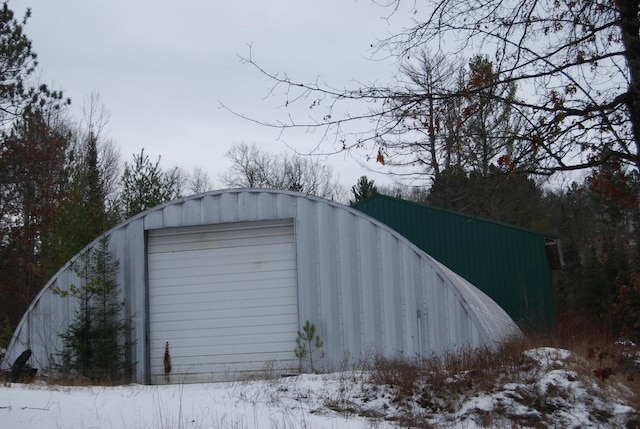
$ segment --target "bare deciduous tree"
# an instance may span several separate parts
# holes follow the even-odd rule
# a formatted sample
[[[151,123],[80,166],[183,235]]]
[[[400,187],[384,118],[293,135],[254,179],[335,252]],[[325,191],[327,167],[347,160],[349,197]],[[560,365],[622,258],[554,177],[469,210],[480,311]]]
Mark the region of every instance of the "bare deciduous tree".
[[[110,120],[110,115],[98,93],[91,93],[85,99],[83,106],[83,119],[81,124],[77,133],[80,140],[86,142],[93,139],[97,142],[98,150],[98,164],[102,177],[102,183],[105,193],[105,198],[110,202],[114,200],[118,191],[118,178],[121,173],[121,163],[120,150],[114,141],[107,136],[105,130]]]
[[[187,184],[188,188],[191,193],[196,194],[202,193],[208,191],[212,189],[212,184],[208,173],[204,170],[202,166],[195,166],[188,175],[187,180]]]
[[[471,55],[479,53],[490,56],[493,69],[492,78],[474,85],[434,94],[419,87],[398,84],[385,86],[374,84],[343,90],[320,84],[318,80],[307,83],[293,79],[284,73],[271,73],[256,63],[250,55],[245,60],[273,80],[274,88],[283,87],[286,95],[285,106],[304,100],[311,101],[317,115],[309,120],[299,120],[292,114],[280,122],[253,121],[285,130],[289,128],[323,129],[322,137],[331,135],[338,144],[336,151],[363,148],[382,162],[397,155],[396,150],[407,146],[389,146],[393,136],[403,134],[415,111],[427,112],[427,122],[422,129],[428,130],[434,116],[430,109],[431,102],[459,101],[489,94],[493,101],[508,104],[513,112],[524,118],[517,134],[521,150],[518,156],[503,157],[503,166],[513,171],[524,171],[545,174],[589,168],[616,159],[638,170],[640,165],[640,7],[637,0],[469,0],[427,0],[413,3],[411,26],[379,42],[378,49],[397,55],[401,68],[410,67],[425,49],[436,49],[451,55]],[[492,91],[506,85],[517,85],[520,92],[516,98],[511,92]],[[341,108],[355,103],[367,108],[340,114]],[[397,13],[406,2],[389,0],[386,5]],[[355,132],[347,126],[359,123]]]
[[[423,102],[406,104],[402,99],[389,101],[387,105],[397,107],[386,113],[381,111],[381,120],[394,125],[386,133],[376,138],[385,163],[390,166],[402,168],[406,174],[432,177],[435,181],[445,172],[453,169],[475,171],[484,176],[489,175],[489,167],[514,159],[522,160],[522,139],[519,135],[522,117],[510,107],[516,93],[515,83],[488,86],[495,78],[492,62],[484,55],[475,55],[466,65],[458,61],[448,61],[442,54],[432,57],[424,50],[414,63],[403,66],[402,73],[409,80],[403,83],[408,91],[423,94],[426,98]],[[473,92],[478,86],[486,89],[459,98],[447,97],[450,93]]]
[[[333,171],[331,167],[313,158],[287,154],[275,155],[259,150],[255,145],[249,145],[245,143],[233,144],[225,156],[232,161],[231,167],[219,177],[225,186],[232,187],[267,188],[284,189],[302,192],[337,201],[346,201],[344,188],[333,178]]]

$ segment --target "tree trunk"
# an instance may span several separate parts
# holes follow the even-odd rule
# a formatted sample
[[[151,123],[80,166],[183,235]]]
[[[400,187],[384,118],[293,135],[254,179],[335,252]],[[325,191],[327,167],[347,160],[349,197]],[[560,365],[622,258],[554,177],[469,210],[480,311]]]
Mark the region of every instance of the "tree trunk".
[[[640,35],[639,10],[639,4],[638,0],[619,0],[620,16],[620,24],[623,41],[625,47],[627,64],[629,71],[629,91],[626,104],[628,108],[631,121],[632,132],[635,142],[636,150],[632,160],[635,164],[637,169],[640,170]]]

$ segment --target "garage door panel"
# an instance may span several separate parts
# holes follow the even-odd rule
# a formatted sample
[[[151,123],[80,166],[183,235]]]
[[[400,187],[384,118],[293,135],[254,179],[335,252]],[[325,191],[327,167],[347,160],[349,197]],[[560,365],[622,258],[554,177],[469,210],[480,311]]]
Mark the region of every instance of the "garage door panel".
[[[224,290],[245,290],[253,288],[252,283],[261,280],[272,283],[281,280],[287,280],[295,278],[295,274],[290,272],[296,268],[294,265],[291,269],[267,270],[248,269],[244,272],[211,274],[204,274],[200,275],[192,270],[182,270],[183,276],[177,276],[149,279],[154,282],[159,289],[166,287],[171,288],[182,285],[193,287],[203,286],[203,290],[207,290],[206,285],[210,285],[209,289],[214,289],[213,284],[226,289]]]
[[[259,334],[251,333],[242,333],[226,335],[220,335],[213,333],[200,330],[198,336],[192,336],[176,337],[169,341],[170,352],[172,356],[179,355],[185,355],[184,350],[189,350],[192,348],[202,348],[208,350],[221,348],[225,350],[223,354],[232,354],[238,352],[235,345],[240,344],[246,344],[256,346],[265,342],[272,344],[276,344],[276,342],[265,341],[269,338],[278,338],[278,350],[282,351],[292,358],[294,357],[295,339],[289,332],[283,333],[284,331]],[[156,341],[151,348],[155,355],[159,358],[164,356],[165,346],[166,342]],[[295,328],[295,326],[289,325],[282,325],[281,329]],[[257,348],[256,351],[261,351],[261,348]],[[231,332],[235,332],[234,328]]]
[[[227,344],[215,347],[197,346],[184,347],[176,346],[170,349],[173,369],[177,372],[178,365],[187,366],[197,364],[204,365],[235,361],[238,360],[253,361],[257,360],[256,355],[263,354],[277,355],[282,359],[291,359],[293,355],[292,352],[285,351],[285,347],[293,352],[295,346],[281,342],[247,343],[230,344],[234,347],[232,348]],[[157,367],[163,365],[164,359],[159,359],[154,362]],[[241,357],[243,354],[248,356]]]
[[[277,300],[285,299],[293,304],[297,299],[296,293],[289,288],[281,286],[282,282],[279,280],[276,282],[269,282],[273,287],[268,290],[244,289],[229,289],[218,291],[208,286],[202,286],[198,287],[198,292],[189,291],[189,293],[185,293],[184,290],[193,288],[179,288],[184,291],[181,293],[172,293],[172,289],[168,287],[160,292],[168,292],[165,294],[158,294],[155,301],[154,312],[167,311],[162,307],[166,306],[175,310],[175,305],[187,304],[192,303],[196,295],[199,300],[198,305],[208,306],[211,310],[227,308],[236,301],[241,301],[240,304],[245,305],[245,301],[249,300],[253,302],[254,306],[261,305],[273,305],[277,303]]]
[[[179,339],[171,340],[170,345],[171,352],[173,355],[176,349],[181,349],[187,345],[192,344],[200,344],[204,342],[216,344],[222,343],[227,344],[232,344],[235,342],[241,342],[254,344],[258,344],[262,342],[273,342],[273,338],[277,338],[279,342],[287,342],[291,347],[287,346],[285,348],[287,352],[295,348],[295,341],[287,334],[282,333],[284,329],[293,329],[297,327],[294,325],[283,326],[279,327],[280,331],[276,332],[272,331],[264,332],[259,331],[260,326],[230,329],[228,332],[214,332],[206,329],[191,331]],[[163,355],[165,348],[165,343],[158,342],[153,345],[154,350]]]
[[[289,314],[292,312],[291,307],[298,301],[294,300],[289,300],[286,302],[277,302],[268,306],[259,306],[252,303],[245,306],[236,305],[235,307],[227,308],[222,307],[214,310],[198,304],[190,304],[189,317],[186,317],[182,312],[169,309],[165,311],[154,311],[150,313],[155,319],[162,319],[157,322],[192,321],[194,324],[209,321],[214,324],[219,320],[230,320],[241,318],[251,318],[255,321],[259,318],[266,318]],[[270,320],[264,320],[266,324]]]
[[[279,343],[267,344],[254,345],[245,344],[236,346],[233,353],[228,353],[229,347],[223,347],[212,349],[198,349],[194,348],[191,355],[185,356],[172,356],[172,365],[174,365],[177,373],[181,367],[188,371],[188,367],[195,365],[201,365],[204,367],[208,365],[220,363],[228,363],[236,361],[256,361],[257,355],[261,354],[268,355],[272,358],[285,359],[290,359],[291,355],[282,353]],[[178,364],[173,363],[177,359]]]
[[[193,367],[197,365],[203,367],[224,363],[229,364],[236,362],[256,362],[266,358],[270,359],[297,360],[293,355],[285,353],[275,347],[260,349],[256,348],[245,347],[242,353],[240,350],[233,353],[228,353],[227,350],[220,350],[216,353],[208,354],[204,354],[205,350],[190,356],[178,357],[172,360],[172,366],[176,365],[184,368]],[[152,367],[161,370],[164,360],[162,359],[157,359],[152,362]],[[178,371],[172,371],[173,374]]]
[[[291,266],[284,263],[291,262],[290,258],[289,250],[293,246],[287,245],[285,246],[266,246],[258,253],[254,248],[248,249],[232,254],[227,254],[209,251],[205,252],[198,252],[188,256],[177,253],[172,259],[162,259],[158,258],[153,254],[149,255],[149,262],[153,264],[157,264],[157,273],[155,269],[153,274],[162,277],[168,274],[175,270],[185,269],[200,268],[204,270],[218,269],[230,265],[249,264],[253,263],[263,265],[268,264]]]
[[[261,273],[257,272],[253,272],[206,276],[194,276],[179,278],[159,279],[155,279],[153,283],[157,283],[158,294],[165,294],[200,293],[219,291],[227,291],[229,292],[237,290],[250,291],[255,290],[253,283],[261,280],[272,285],[286,285],[295,280],[295,275],[289,271],[281,271],[280,273],[270,272]]]
[[[208,356],[230,354],[237,354],[253,352],[258,352],[293,351],[296,345],[295,341],[289,335],[280,332],[268,334],[221,337],[216,336],[208,337],[201,337],[200,341],[195,341],[183,338],[174,340],[170,344],[170,353],[173,358],[190,357],[197,358],[201,356]],[[157,348],[162,351],[162,356],[164,353],[164,346]],[[234,346],[232,351],[228,346]]]
[[[271,242],[259,245],[260,247],[256,249],[257,243],[245,246],[237,246],[222,248],[195,249],[191,247],[187,250],[180,250],[176,248],[171,248],[171,251],[159,252],[151,248],[149,250],[154,260],[182,265],[191,261],[197,263],[199,259],[209,260],[212,258],[224,258],[228,260],[232,260],[237,257],[244,257],[249,258],[258,256],[263,258],[265,254],[273,256],[278,256],[283,249],[287,249],[291,247],[292,241],[288,239],[286,242],[278,243]]]
[[[282,272],[278,274],[268,272],[261,276],[257,273],[246,273],[244,278],[241,274],[214,276],[207,276],[172,279],[157,280],[157,295],[161,296],[165,295],[172,296],[187,294],[214,294],[240,292],[246,295],[256,291],[255,283],[262,280],[268,289],[288,288],[288,285],[295,280],[295,276],[288,272]]]
[[[280,221],[256,222],[247,222],[232,224],[227,224],[215,225],[216,229],[212,229],[212,225],[208,225],[178,228],[168,228],[154,231],[154,243],[179,243],[188,242],[196,240],[205,241],[212,241],[210,237],[215,237],[216,240],[222,241],[232,239],[237,239],[247,237],[277,237],[290,235],[292,219],[285,219]],[[268,229],[263,226],[268,225]]]
[[[298,322],[295,246],[293,224],[290,220],[272,223],[258,222],[204,227],[171,229],[149,232],[148,247],[150,343],[151,377],[153,382],[165,382],[163,362],[166,342],[169,342],[172,364],[171,382],[198,381],[216,379],[216,371],[242,371],[246,368],[263,367],[268,360],[277,359],[287,366],[297,362],[294,353]]]
[[[229,337],[260,335],[270,335],[275,332],[292,331],[298,328],[297,324],[287,323],[280,325],[276,324],[268,325],[236,326],[231,329],[221,329],[213,330],[205,326],[197,326],[186,329],[177,329],[173,326],[174,330],[182,330],[181,339],[197,339],[207,337],[214,339],[219,339],[223,340]],[[165,342],[159,342],[156,344],[152,344],[152,347],[162,348],[162,352],[164,352]],[[167,331],[171,331],[171,327],[167,327]]]
[[[182,330],[187,330],[193,327],[216,329],[228,329],[237,326],[255,326],[261,324],[270,324],[281,325],[290,319],[296,312],[283,306],[278,306],[276,309],[259,313],[250,311],[242,312],[230,310],[222,312],[217,316],[212,312],[193,312],[191,317],[188,319],[181,317],[181,313],[172,312],[164,313],[152,313],[151,316],[158,321],[156,329],[165,328],[167,333],[172,331],[179,332],[176,326],[180,326]],[[167,339],[172,338],[179,338],[179,336],[171,337],[165,335]],[[250,320],[242,320],[242,319],[250,318]]]
[[[295,264],[290,261],[275,261],[271,263],[265,260],[260,261],[240,263],[220,263],[218,270],[214,275],[211,271],[214,268],[199,266],[204,269],[199,271],[198,266],[194,267],[187,267],[165,268],[158,270],[150,280],[175,279],[195,277],[214,276],[213,281],[216,276],[244,274],[248,275],[262,273],[272,273],[271,275],[275,277],[278,272],[282,271],[290,273],[290,271],[295,269]],[[153,264],[152,260],[149,264]]]
[[[153,244],[148,248],[152,253],[161,255],[176,252],[212,251],[234,251],[233,249],[245,248],[257,245],[278,245],[292,243],[292,237],[287,236],[285,237],[248,237],[243,239],[211,242],[203,241],[195,241],[176,244]]]
[[[254,299],[241,298],[234,300],[227,300],[215,302],[197,302],[189,303],[190,312],[194,315],[186,318],[180,313],[178,313],[183,320],[194,320],[201,313],[213,318],[218,314],[217,318],[225,317],[233,317],[233,312],[228,316],[225,311],[232,312],[236,311],[240,313],[235,317],[244,317],[254,315],[270,315],[281,314],[283,310],[293,307],[297,304],[297,297],[293,296],[289,296],[279,297],[275,296],[270,298]],[[175,306],[183,303],[177,302],[174,304],[167,304],[160,306],[154,306],[154,310],[151,314],[158,315],[170,313],[175,313]],[[187,301],[188,296],[182,296],[180,301]]]
[[[176,278],[187,277],[196,275],[200,276],[249,273],[257,271],[290,271],[295,269],[295,263],[286,259],[278,259],[264,255],[262,259],[249,259],[245,257],[238,256],[237,258],[210,258],[199,261],[195,261],[191,260],[183,265],[178,263],[163,263],[150,260],[150,263],[154,264],[161,265],[151,278],[153,279]],[[212,261],[215,261],[215,267],[211,266]],[[280,250],[279,254],[283,254]]]
[[[290,233],[290,228],[274,228],[273,232],[267,234],[261,233],[257,230],[226,232],[214,232],[207,234],[198,234],[194,235],[186,233],[180,233],[167,236],[155,235],[153,243],[150,243],[149,249],[150,253],[166,253],[175,252],[223,249],[229,249],[241,247],[251,247],[257,245],[267,245],[289,243],[293,242],[293,237]]]
[[[240,275],[219,276],[212,279],[207,283],[208,278],[204,277],[199,281],[190,278],[186,279],[163,280],[161,285],[157,285],[155,293],[158,297],[165,296],[178,296],[194,294],[214,294],[238,292],[242,293],[246,296],[256,291],[252,281],[248,281]],[[278,275],[262,276],[264,283],[267,288],[271,288],[275,291],[281,288],[288,288],[288,284],[295,280],[295,276],[289,273]],[[254,281],[260,280],[260,276],[256,275],[252,277]],[[160,279],[155,282],[160,283]]]
[[[212,260],[219,265],[231,263],[262,261],[279,261],[286,260],[287,250],[291,248],[291,242],[290,244],[263,246],[257,250],[255,247],[247,248],[234,248],[228,253],[222,250],[218,251],[209,250],[196,252],[190,252],[187,254],[178,252],[162,254],[162,258],[155,254],[150,254],[150,261],[160,264],[158,268],[164,270],[169,270],[184,267],[195,267],[199,266],[204,267],[210,266]]]
[[[192,354],[187,356],[172,355],[172,366],[177,369],[181,366],[186,369],[195,365],[199,365],[203,367],[213,364],[239,362],[250,362],[259,360],[263,355],[267,355],[272,359],[276,358],[290,360],[292,355],[282,352],[279,344],[266,344],[258,346],[253,346],[249,344],[237,346],[231,354],[228,347],[220,347],[216,349],[194,349]],[[151,364],[159,369],[163,364],[163,359],[158,359]]]
[[[210,318],[194,321],[185,321],[181,320],[169,321],[159,321],[156,328],[163,331],[164,336],[162,337],[158,334],[154,337],[163,344],[169,339],[173,339],[178,338],[186,332],[194,328],[203,329],[227,329],[239,327],[245,328],[263,325],[268,321],[275,326],[297,326],[297,320],[294,324],[291,320],[291,313],[281,314],[275,316],[255,317],[250,320],[232,320],[223,318],[211,320]]]

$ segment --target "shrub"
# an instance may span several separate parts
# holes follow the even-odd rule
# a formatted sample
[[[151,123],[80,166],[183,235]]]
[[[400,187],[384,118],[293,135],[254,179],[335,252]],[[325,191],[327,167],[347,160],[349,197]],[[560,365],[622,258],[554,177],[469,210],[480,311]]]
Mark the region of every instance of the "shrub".
[[[314,365],[314,354],[323,347],[323,342],[319,335],[315,334],[315,325],[310,323],[308,319],[302,329],[298,331],[296,341],[297,345],[294,351],[297,358],[301,361],[305,359],[308,359],[310,366],[311,372],[316,372],[316,369]],[[324,352],[320,351],[320,357],[324,358]]]

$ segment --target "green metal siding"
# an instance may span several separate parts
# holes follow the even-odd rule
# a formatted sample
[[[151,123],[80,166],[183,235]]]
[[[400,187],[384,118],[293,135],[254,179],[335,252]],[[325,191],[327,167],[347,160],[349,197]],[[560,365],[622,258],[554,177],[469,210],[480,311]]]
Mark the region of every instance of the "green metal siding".
[[[403,235],[424,251],[469,281],[487,294],[498,304],[518,323],[547,329],[555,327],[555,310],[552,273],[545,249],[545,238],[556,238],[555,236],[428,206],[390,197],[378,195],[356,203],[352,207],[361,211],[386,224]]]

